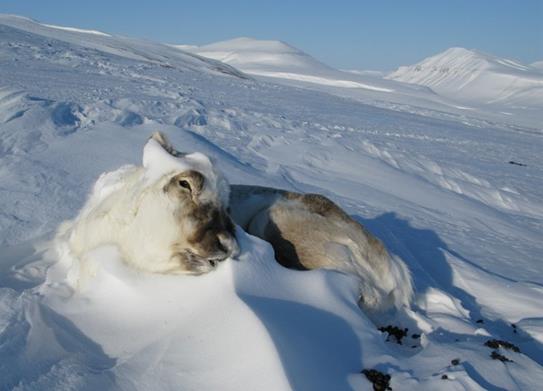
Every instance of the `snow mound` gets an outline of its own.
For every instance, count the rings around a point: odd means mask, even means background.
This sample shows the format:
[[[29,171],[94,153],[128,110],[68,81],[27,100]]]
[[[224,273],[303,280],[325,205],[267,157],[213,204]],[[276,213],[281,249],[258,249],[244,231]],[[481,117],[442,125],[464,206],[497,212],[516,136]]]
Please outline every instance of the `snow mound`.
[[[66,248],[67,244],[61,235],[53,244],[47,244],[36,254],[29,249],[22,249],[33,259],[29,265],[19,264],[19,276],[32,275],[35,280],[45,279],[34,288],[26,290],[26,301],[17,303],[16,295],[3,296],[4,306],[11,311],[23,310],[26,314],[23,321],[8,317],[2,320],[11,338],[39,342],[39,350],[31,343],[16,348],[12,345],[0,347],[0,357],[5,358],[6,348],[16,350],[15,364],[0,369],[3,387],[42,388],[54,383],[64,388],[105,385],[109,388],[125,390],[170,389],[222,389],[226,390],[253,389],[358,389],[367,384],[359,372],[362,365],[362,346],[366,354],[386,348],[375,327],[363,316],[357,305],[357,282],[348,276],[326,271],[300,272],[284,269],[274,261],[272,246],[237,229],[241,250],[239,258],[225,261],[213,272],[198,277],[149,274],[130,268],[122,260],[115,246],[103,245],[75,259]],[[32,360],[34,371],[31,376],[21,360]]]

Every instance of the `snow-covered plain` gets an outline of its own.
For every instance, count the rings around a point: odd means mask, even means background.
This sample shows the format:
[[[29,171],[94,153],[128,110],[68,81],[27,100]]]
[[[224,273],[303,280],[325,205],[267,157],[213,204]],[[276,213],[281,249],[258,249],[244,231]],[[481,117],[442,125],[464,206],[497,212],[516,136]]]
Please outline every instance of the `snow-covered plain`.
[[[429,89],[363,74],[364,80],[344,79],[391,91],[337,86],[312,87],[314,79],[298,88],[286,79],[250,76],[228,65],[161,44],[42,25],[22,17],[0,16],[0,355],[0,389],[309,389],[313,390],[372,389],[360,370],[374,368],[390,374],[392,389],[538,390],[543,382],[543,231],[542,106],[526,121],[505,99],[499,108],[460,109]],[[140,164],[144,141],[155,130],[164,131],[181,151],[199,151],[215,158],[231,183],[251,183],[328,195],[383,240],[390,250],[404,259],[413,273],[416,295],[411,321],[398,319],[397,326],[411,327],[403,345],[388,341],[356,306],[356,282],[350,277],[327,271],[300,272],[285,269],[275,263],[271,246],[237,229],[242,253],[203,277],[144,274],[124,265],[114,247],[101,247],[87,255],[84,266],[62,252],[62,243],[51,241],[60,222],[77,215],[98,175],[126,164]],[[484,342],[494,337],[518,345],[520,352],[498,349],[513,362],[493,360]],[[329,75],[300,67],[295,74],[330,79]],[[469,107],[473,102],[459,100],[456,106]]]

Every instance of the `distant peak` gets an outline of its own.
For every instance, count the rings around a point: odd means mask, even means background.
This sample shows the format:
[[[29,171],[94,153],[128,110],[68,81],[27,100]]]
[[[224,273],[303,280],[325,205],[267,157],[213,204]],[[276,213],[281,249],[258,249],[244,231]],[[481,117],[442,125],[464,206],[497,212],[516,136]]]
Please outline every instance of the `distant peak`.
[[[475,54],[476,52],[476,51],[472,49],[468,49],[461,47],[452,47],[441,53],[458,54]]]
[[[498,58],[492,55],[483,53],[477,50],[460,47],[452,47],[437,54],[430,56],[411,66],[415,68],[418,72],[423,69],[432,70],[440,69],[443,71],[452,68],[457,68],[482,69],[488,67],[491,63],[495,63]],[[399,67],[403,69],[407,67]]]
[[[204,50],[209,49],[225,49],[239,51],[255,51],[278,52],[283,52],[300,53],[301,51],[282,41],[276,40],[262,40],[249,37],[239,37],[228,40],[220,41],[199,47]]]
[[[333,71],[333,69],[315,59],[303,51],[292,46],[285,42],[277,40],[264,40],[247,37],[239,37],[196,47],[184,46],[180,48],[202,56],[210,58],[224,62],[248,73],[264,72],[268,74],[271,72],[294,73],[324,73]]]
[[[461,47],[452,47],[448,49],[435,55],[429,58],[461,58],[459,57],[468,58],[482,58],[486,59],[489,58],[493,58],[494,56],[486,54],[474,49],[468,49]]]

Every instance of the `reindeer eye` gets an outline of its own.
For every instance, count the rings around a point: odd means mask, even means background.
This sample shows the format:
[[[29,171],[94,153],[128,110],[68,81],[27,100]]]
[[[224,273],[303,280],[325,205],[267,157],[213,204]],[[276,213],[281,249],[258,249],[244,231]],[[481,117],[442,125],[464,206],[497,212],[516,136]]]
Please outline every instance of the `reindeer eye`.
[[[178,185],[182,188],[184,188],[190,191],[191,191],[191,187],[188,181],[184,180],[180,180],[178,183]]]

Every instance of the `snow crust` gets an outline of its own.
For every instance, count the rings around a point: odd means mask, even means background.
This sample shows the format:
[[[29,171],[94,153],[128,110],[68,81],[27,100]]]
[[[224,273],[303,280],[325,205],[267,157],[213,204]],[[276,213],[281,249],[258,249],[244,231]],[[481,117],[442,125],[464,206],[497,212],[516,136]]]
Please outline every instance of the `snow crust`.
[[[536,98],[521,108],[508,99],[483,107],[468,99],[448,100],[426,88],[371,76],[373,81],[318,74],[307,68],[275,70],[318,78],[353,81],[394,91],[388,92],[333,86],[274,77],[249,78],[243,70],[163,44],[49,28],[25,18],[1,15],[0,20],[0,326],[0,389],[36,390],[157,389],[310,389],[314,390],[373,389],[360,370],[374,368],[391,375],[392,389],[537,390],[543,382],[542,258],[543,216],[542,107]],[[241,253],[211,273],[196,277],[143,273],[123,263],[115,246],[101,246],[78,260],[65,251],[62,240],[52,241],[60,222],[77,215],[101,173],[126,167],[117,174],[103,177],[96,189],[104,196],[115,189],[129,165],[140,165],[148,137],[156,130],[165,132],[179,150],[194,154],[197,164],[207,165],[201,154],[211,157],[231,183],[258,184],[327,195],[381,239],[392,252],[406,261],[413,275],[416,292],[412,312],[383,319],[383,323],[410,328],[402,346],[386,338],[356,305],[356,280],[330,271],[299,272],[282,268],[275,262],[271,246],[238,230]],[[514,362],[494,361],[484,343],[493,337],[519,346],[520,354],[503,348],[497,350]],[[172,162],[161,155],[145,163],[157,173]],[[507,74],[530,72],[508,63]],[[158,152],[151,142],[146,153]],[[262,48],[283,50],[282,45]]]

